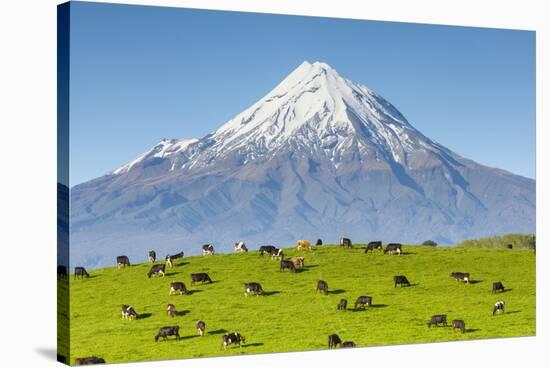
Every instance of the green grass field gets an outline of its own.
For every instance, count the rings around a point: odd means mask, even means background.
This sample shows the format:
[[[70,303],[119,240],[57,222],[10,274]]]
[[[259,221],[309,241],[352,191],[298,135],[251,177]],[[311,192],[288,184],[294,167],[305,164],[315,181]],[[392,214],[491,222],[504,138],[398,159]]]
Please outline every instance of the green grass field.
[[[71,359],[93,355],[104,358],[107,363],[307,350],[327,349],[327,335],[336,333],[344,340],[354,341],[359,347],[382,345],[536,335],[535,255],[530,250],[404,246],[405,254],[399,256],[379,253],[363,254],[364,245],[348,249],[324,245],[310,252],[285,249],[286,257],[297,255],[306,257],[304,270],[298,273],[280,272],[278,261],[259,256],[257,251],[240,254],[229,254],[179,259],[165,278],[146,278],[151,264],[144,263],[121,269],[114,267],[91,271],[91,278],[70,281],[71,305]],[[463,334],[448,327],[426,327],[431,314],[447,313],[449,323],[454,319],[464,319],[467,331]],[[224,352],[220,347],[222,333],[236,331],[246,336],[247,344],[242,348],[230,347]],[[160,326],[180,325],[181,339],[155,343],[154,338]],[[268,295],[244,297],[243,282],[260,282]],[[182,280],[193,293],[188,295],[169,296],[169,283]],[[373,306],[363,311],[349,310],[359,295],[373,296]],[[208,272],[214,284],[190,286],[190,273]],[[133,305],[142,318],[131,321],[122,321],[121,304]],[[472,284],[461,284],[449,276],[453,270],[471,273]],[[393,275],[406,275],[412,287],[394,288]],[[506,314],[492,317],[492,306],[498,300],[506,301]],[[330,294],[326,296],[315,292],[316,283],[320,278],[328,282]],[[493,281],[502,281],[508,291],[497,295],[490,294]],[[194,325],[199,318],[206,322],[206,336],[198,337]],[[173,303],[181,314],[172,319],[166,313],[167,303]],[[341,298],[348,299],[348,311],[337,311],[335,307]]]

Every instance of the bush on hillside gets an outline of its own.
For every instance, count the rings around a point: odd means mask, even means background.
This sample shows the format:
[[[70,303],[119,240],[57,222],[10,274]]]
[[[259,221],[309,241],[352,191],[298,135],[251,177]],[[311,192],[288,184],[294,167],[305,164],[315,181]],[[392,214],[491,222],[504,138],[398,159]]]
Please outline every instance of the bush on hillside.
[[[437,245],[437,243],[435,241],[431,240],[427,240],[422,243],[423,246],[429,246],[436,247]]]

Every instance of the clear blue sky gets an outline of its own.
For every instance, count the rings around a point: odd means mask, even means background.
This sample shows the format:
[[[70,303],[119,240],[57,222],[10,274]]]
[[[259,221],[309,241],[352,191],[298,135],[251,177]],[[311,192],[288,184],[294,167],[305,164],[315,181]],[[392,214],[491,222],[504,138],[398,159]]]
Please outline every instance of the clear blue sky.
[[[304,17],[76,2],[71,5],[71,186],[102,175],[133,159],[164,138],[201,137],[214,130],[264,95],[304,60],[326,62],[346,78],[366,85],[383,96],[398,108],[412,125],[429,137],[467,158],[529,177],[535,178],[535,32]]]

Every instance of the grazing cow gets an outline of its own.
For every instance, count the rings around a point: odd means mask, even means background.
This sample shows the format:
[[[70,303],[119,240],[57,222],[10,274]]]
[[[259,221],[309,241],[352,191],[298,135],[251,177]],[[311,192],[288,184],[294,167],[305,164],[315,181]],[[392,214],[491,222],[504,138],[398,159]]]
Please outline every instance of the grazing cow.
[[[382,251],[383,250],[382,241],[372,241],[368,243],[366,248],[364,252],[367,253],[370,251],[373,252],[376,250]]]
[[[359,296],[356,301],[354,307],[355,310],[359,305],[361,308],[365,308],[365,306],[369,306],[369,308],[372,304],[372,297],[370,296]]]
[[[133,307],[129,305],[122,305],[122,320],[126,320],[125,319],[129,320],[133,319],[137,319],[138,316],[137,313]]]
[[[322,280],[318,280],[316,289],[316,293],[318,291],[322,292],[326,295],[328,295],[328,284],[326,281]]]
[[[117,256],[116,260],[117,262],[117,266],[118,268],[128,266],[130,266],[130,262],[128,257],[124,255],[120,256]]]
[[[283,260],[285,259],[281,258],[280,263],[280,272],[282,272],[286,269],[288,269],[292,272],[296,272],[296,268],[293,262],[288,260]]]
[[[470,275],[469,273],[456,272],[452,272],[451,275],[451,277],[455,278],[455,280],[460,281],[467,283],[469,283]]]
[[[407,276],[399,275],[398,275],[393,277],[394,281],[394,288],[399,284],[400,284],[402,288],[404,285],[409,286],[411,285],[406,277]]]
[[[438,326],[441,325],[447,326],[447,315],[443,314],[438,314],[440,315],[433,315],[428,323],[428,327],[431,328],[432,325]]]
[[[172,317],[175,317],[176,315],[176,309],[174,305],[172,304],[168,304],[167,307],[167,314]]]
[[[341,348],[355,348],[356,346],[356,344],[352,341],[345,341],[341,343]]]
[[[513,245],[511,244],[507,244],[507,248],[509,249],[513,249]]]
[[[316,246],[320,246],[324,244],[323,243],[322,239],[317,239],[316,244]]]
[[[282,260],[284,256],[283,251],[283,250],[279,248],[275,248],[272,252],[272,259],[277,259]]]
[[[67,267],[63,265],[58,265],[57,268],[57,278],[60,279],[67,279],[68,275],[67,272]]]
[[[235,251],[238,252],[248,252],[248,250],[244,242],[242,241],[235,243],[234,248]]]
[[[214,248],[212,244],[206,244],[202,245],[202,251],[203,255],[213,255],[214,253]]]
[[[255,295],[262,295],[264,292],[261,285],[259,283],[253,282],[249,282],[251,283],[244,283],[244,295],[246,296],[251,293]]]
[[[402,245],[398,243],[391,243],[387,245],[384,251],[384,254],[388,253],[393,254],[394,252],[398,254],[399,255],[401,255],[402,251]]]
[[[504,313],[504,309],[505,303],[504,301],[498,301],[494,304],[493,311],[492,316],[493,314],[493,316],[498,313]]]
[[[153,264],[156,260],[156,252],[154,250],[150,250],[148,253],[148,260],[149,262],[153,262]]]
[[[337,310],[346,310],[347,308],[347,300],[345,299],[341,299],[338,304],[337,306]]]
[[[492,292],[493,294],[498,292],[499,291],[504,292],[505,290],[505,288],[501,281],[497,282],[494,282],[492,286]]]
[[[183,250],[182,252],[172,255],[168,255],[165,257],[166,263],[171,269],[173,266],[174,260],[179,258],[183,258],[184,254]]]
[[[463,332],[461,333],[465,333],[465,322],[462,320],[453,320],[452,322],[452,326],[453,330],[458,329],[459,329]]]
[[[191,285],[193,285],[197,282],[205,283],[204,282],[212,283],[212,281],[208,274],[206,273],[193,273],[195,274],[191,274]]]
[[[179,292],[181,295],[186,294],[188,294],[188,290],[186,288],[185,284],[182,282],[174,282],[170,283],[170,288],[169,295],[171,295],[175,294]]]
[[[106,363],[104,359],[94,356],[89,357],[77,358],[75,360],[75,365],[87,365],[100,364],[104,364]]]
[[[311,244],[308,240],[298,240],[297,243],[297,249],[300,250],[313,250],[313,248]]]
[[[81,280],[84,276],[85,277],[89,278],[90,276],[84,267],[76,266],[78,267],[75,267],[74,275],[74,279],[78,279],[80,276]]]
[[[274,252],[275,252],[276,248],[274,246],[270,245],[262,245],[259,250],[260,256],[262,256],[266,253],[271,254]]]
[[[156,276],[162,275],[163,278],[165,275],[166,269],[165,271],[166,265],[164,264],[156,264],[154,265],[153,265],[147,275],[148,275],[148,278],[150,278],[154,275],[158,275]]]
[[[336,334],[332,334],[328,336],[328,349],[332,349],[338,347],[336,346],[341,346],[342,342],[338,335]]]
[[[340,247],[352,248],[352,243],[350,239],[348,238],[341,238],[340,243]]]
[[[299,266],[303,268],[305,259],[302,257],[293,257],[289,259],[295,266],[295,267]]]
[[[201,320],[199,320],[198,322],[197,320],[196,327],[197,331],[201,337],[204,336],[206,327],[205,322]]]
[[[244,344],[246,343],[245,337],[240,334],[236,332],[231,332],[233,333],[229,333],[222,336],[222,347],[224,350],[228,348],[226,347],[231,344],[235,344],[241,347],[241,343]]]
[[[167,326],[159,328],[159,331],[155,337],[155,341],[156,343],[161,336],[165,342],[166,340],[167,342],[167,337],[170,336],[175,336],[177,341],[178,340],[180,339],[179,330],[179,326]]]

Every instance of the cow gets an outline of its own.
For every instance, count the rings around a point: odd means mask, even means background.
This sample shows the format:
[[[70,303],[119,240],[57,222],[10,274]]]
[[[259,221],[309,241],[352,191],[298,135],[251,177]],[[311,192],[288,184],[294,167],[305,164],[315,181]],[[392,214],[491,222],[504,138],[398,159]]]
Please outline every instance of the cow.
[[[279,248],[275,248],[272,252],[272,259],[277,259],[282,260],[284,256],[283,251],[283,250]]]
[[[356,344],[352,341],[345,341],[341,343],[341,347],[339,348],[355,348],[356,346]]]
[[[178,340],[180,339],[179,330],[179,326],[166,326],[160,328],[158,333],[157,334],[154,338],[155,342],[157,342],[159,338],[161,338],[162,337],[164,341],[167,341],[167,337],[170,336],[175,336],[177,341]]]
[[[364,252],[367,253],[370,251],[373,252],[376,250],[382,251],[383,250],[382,241],[372,241],[368,243],[366,248]]]
[[[452,272],[451,275],[455,280],[460,281],[467,283],[469,283],[470,275],[469,273],[456,272]]]
[[[229,333],[222,336],[222,347],[224,350],[228,348],[226,347],[231,344],[235,344],[239,346],[239,347],[243,347],[242,346],[241,344],[245,344],[246,341],[244,336],[236,332],[231,332],[233,333]]]
[[[356,301],[354,307],[355,310],[359,305],[361,308],[365,308],[365,306],[369,306],[369,308],[372,304],[372,297],[370,296],[359,296]]]
[[[262,295],[264,292],[261,285],[259,283],[253,282],[249,282],[251,283],[244,283],[244,295],[247,296],[251,293],[251,294],[258,295]]]
[[[80,277],[81,280],[84,276],[85,277],[89,278],[90,276],[84,267],[78,266],[76,266],[74,272],[74,279],[78,279]]]
[[[394,288],[399,284],[400,284],[402,288],[404,285],[409,286],[411,285],[405,275],[397,275],[393,277],[394,281]]]
[[[325,294],[326,295],[328,295],[328,284],[326,281],[322,280],[318,280],[316,288],[316,292],[319,291]]]
[[[288,260],[284,260],[284,258],[281,258],[280,263],[280,272],[282,272],[286,269],[289,269],[289,271],[294,272],[296,272],[296,268],[293,262]]]
[[[196,328],[198,333],[201,337],[204,336],[206,327],[205,322],[201,320],[198,320],[196,324]]]
[[[132,306],[128,305],[122,305],[122,320],[126,320],[137,319],[138,315],[134,308]]]
[[[513,245],[512,244],[508,244],[505,246],[509,249],[513,249]]]
[[[298,240],[297,243],[297,249],[300,250],[313,250],[313,248],[311,244],[308,240]]]
[[[317,239],[316,244],[316,246],[320,246],[324,244],[323,243],[322,239]]]
[[[156,262],[156,252],[154,250],[150,250],[149,252],[148,250],[148,261],[153,263]]]
[[[432,325],[438,326],[441,325],[447,326],[447,315],[443,314],[438,314],[440,315],[433,315],[428,323],[428,327],[431,328]]]
[[[172,304],[168,304],[167,307],[167,314],[171,317],[175,317],[176,315],[176,309],[174,305]]]
[[[117,266],[118,268],[128,266],[130,266],[130,262],[128,257],[124,255],[120,256],[117,256],[116,260],[117,262]]]
[[[494,282],[492,286],[492,292],[493,294],[499,292],[497,291],[504,292],[505,290],[505,288],[501,281],[497,282]]]
[[[205,283],[204,282],[212,283],[212,281],[208,274],[206,273],[193,273],[195,274],[191,274],[191,285],[193,285],[197,282]]]
[[[202,250],[203,256],[206,255],[213,255],[214,253],[214,248],[212,244],[205,244],[203,245],[202,246]]]
[[[295,267],[299,266],[303,268],[305,259],[302,257],[293,257],[289,259],[295,266]]]
[[[493,316],[498,313],[504,313],[504,309],[505,303],[504,301],[498,301],[494,304],[493,311],[492,316],[493,314]]]
[[[347,308],[347,300],[345,299],[340,299],[340,300],[337,306],[337,310],[346,310]]]
[[[147,275],[148,275],[148,278],[150,278],[154,275],[162,275],[163,278],[165,275],[166,269],[165,271],[166,265],[164,264],[156,264],[154,265],[153,265]]]
[[[398,243],[392,243],[388,244],[383,252],[384,252],[384,254],[388,253],[393,254],[394,252],[398,254],[399,255],[401,255],[402,251],[402,245]]]
[[[104,364],[106,363],[104,359],[99,357],[93,356],[89,357],[75,358],[75,365],[87,365],[100,364]]]
[[[260,246],[259,252],[261,257],[262,256],[266,253],[271,254],[277,249],[274,246],[270,245],[262,245],[264,246]]]
[[[352,243],[350,239],[348,238],[341,238],[340,241],[340,247],[352,248]]]
[[[183,258],[184,254],[183,250],[182,252],[172,255],[168,255],[165,257],[166,265],[167,265],[171,268],[173,267],[174,261],[174,260],[179,258]]]
[[[188,294],[188,291],[184,283],[182,282],[173,282],[171,283],[170,284],[170,288],[169,295],[171,295],[175,294],[179,292],[181,295],[186,294]]]
[[[458,329],[462,331],[462,333],[465,333],[465,322],[462,320],[453,320],[452,322],[452,326],[453,330]]]
[[[338,347],[336,346],[341,346],[342,342],[338,335],[336,334],[332,334],[328,336],[328,349],[332,349]]]
[[[57,279],[67,279],[68,276],[67,271],[67,267],[63,265],[58,265],[57,268]]]
[[[234,244],[234,248],[235,252],[248,252],[248,250],[244,242],[242,241],[241,241]]]

